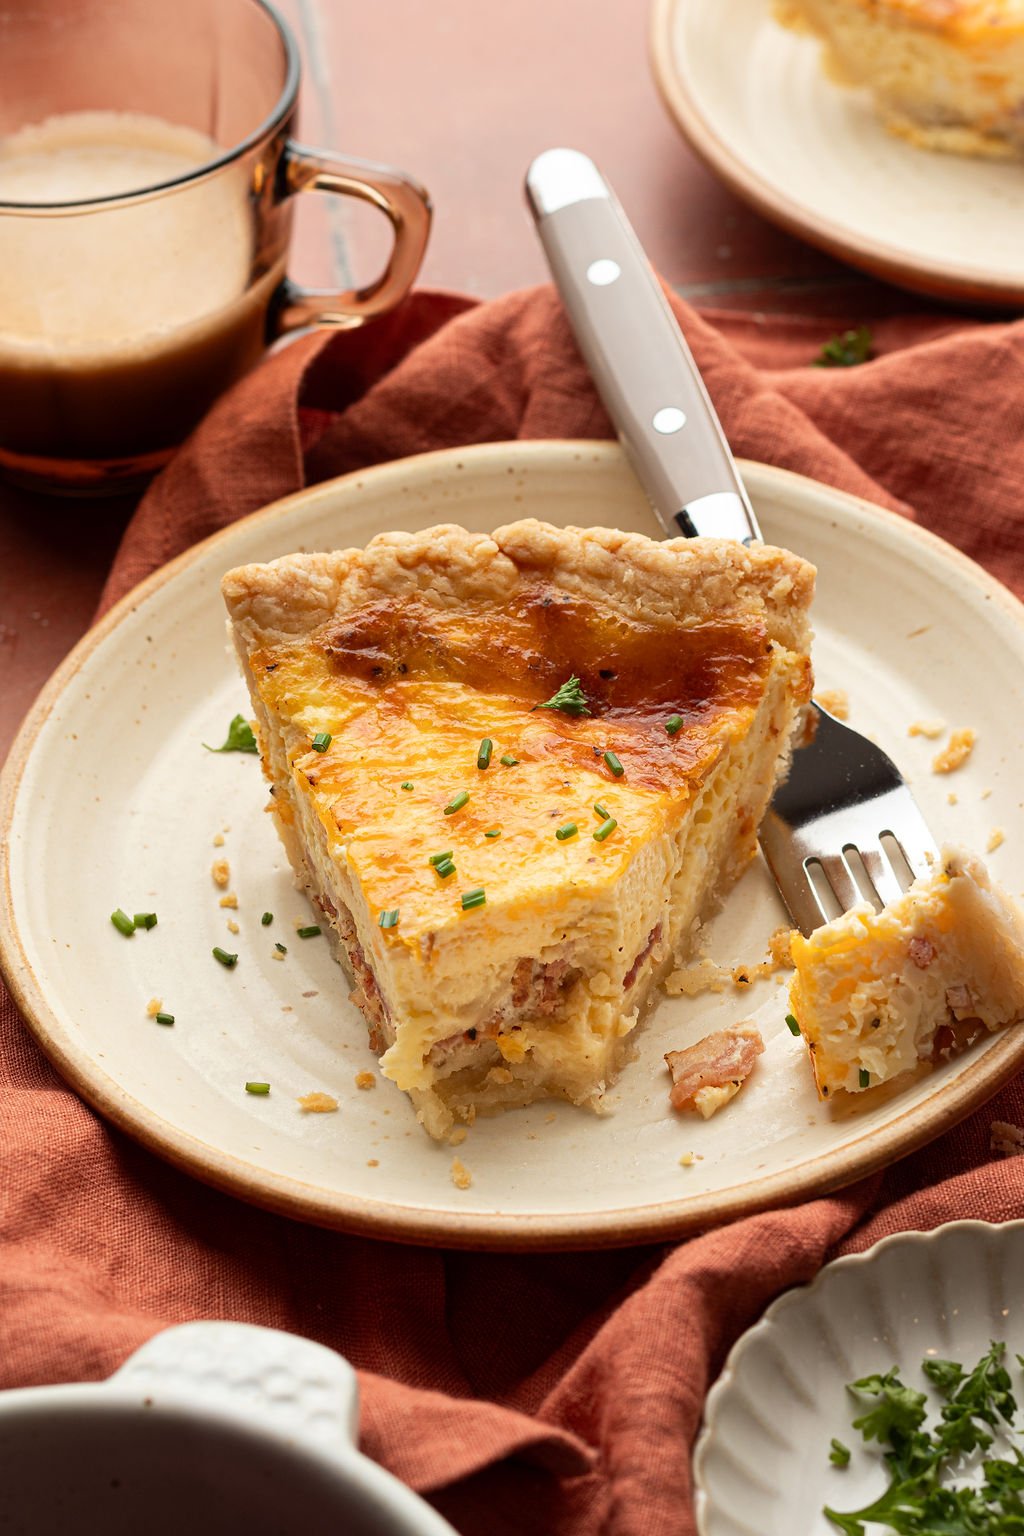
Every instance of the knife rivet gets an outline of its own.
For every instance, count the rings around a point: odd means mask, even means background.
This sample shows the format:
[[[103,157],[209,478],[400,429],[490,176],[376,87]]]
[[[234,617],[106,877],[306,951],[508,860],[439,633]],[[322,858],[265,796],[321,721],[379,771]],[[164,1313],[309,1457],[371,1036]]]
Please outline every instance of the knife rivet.
[[[652,418],[652,425],[657,432],[668,435],[678,431],[686,424],[686,414],[677,407],[665,407],[658,410]]]
[[[589,282],[596,286],[606,286],[616,281],[621,274],[621,268],[615,261],[609,258],[603,258],[593,261],[586,270],[586,276]]]

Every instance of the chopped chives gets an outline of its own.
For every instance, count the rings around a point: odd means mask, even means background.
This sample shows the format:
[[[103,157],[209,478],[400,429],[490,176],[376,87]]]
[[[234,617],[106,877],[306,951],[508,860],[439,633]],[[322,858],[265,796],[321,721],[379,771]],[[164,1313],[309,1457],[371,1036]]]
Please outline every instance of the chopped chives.
[[[480,743],[477,756],[477,768],[481,770],[487,769],[490,764],[493,748],[493,744],[492,740],[488,738],[483,738]]]
[[[270,1092],[270,1084],[267,1082],[245,1082],[245,1089],[246,1093],[256,1096],[268,1096]]]
[[[594,803],[593,809],[599,820],[605,820],[610,819],[611,814],[604,806],[599,803]]]
[[[332,740],[332,735],[328,732],[319,732],[312,737],[311,748],[319,753],[326,752],[330,745]]]
[[[519,760],[511,754],[504,754],[500,760],[501,764],[507,767],[518,765]]]
[[[307,939],[320,935],[322,931],[320,926],[315,924],[301,927],[296,930],[298,938]]]
[[[275,950],[282,954],[287,954],[287,949],[285,945],[279,942],[275,942]]]
[[[452,815],[468,803],[470,797],[467,791],[460,791],[444,809],[444,815]]]
[[[381,910],[378,921],[379,925],[382,929],[389,929],[397,926],[399,920],[400,908]]]
[[[111,915],[110,920],[117,930],[127,937],[133,936],[136,926],[132,919],[122,909],[118,908]]]
[[[621,777],[624,773],[623,766],[615,753],[609,750],[603,754],[604,760],[612,774],[616,777]]]
[[[485,830],[484,834],[485,838],[492,839],[498,838],[501,834],[501,829],[496,827]]]
[[[163,1011],[158,1011],[154,1016],[156,1023],[167,1026],[173,1025],[175,1021],[174,1015]]]
[[[461,904],[463,910],[469,910],[484,905],[486,900],[484,888],[478,888],[461,894]]]
[[[679,732],[683,725],[683,718],[676,713],[665,722],[665,730],[670,736],[674,736]]]
[[[157,915],[152,912],[133,913],[133,919],[134,923],[137,928],[151,929],[157,925]]]
[[[446,879],[455,872],[456,867],[454,863],[451,859],[447,859],[441,863],[434,866],[435,872],[442,880]]]
[[[557,840],[564,841],[577,835],[578,828],[576,823],[570,822],[557,829],[555,835]]]
[[[603,842],[617,828],[617,821],[613,817],[608,817],[603,821],[599,827],[594,830],[592,835],[595,840]]]
[[[261,921],[261,926],[269,926],[273,920],[273,913],[266,911],[262,914]]]
[[[870,1074],[867,1069],[861,1068],[859,1071],[859,1084],[860,1088],[868,1088],[870,1081]]]
[[[799,1036],[801,1031],[797,1019],[791,1014],[787,1013],[785,1017],[785,1021],[792,1035]]]
[[[437,866],[451,860],[453,856],[453,850],[442,851],[429,856],[429,863],[433,866]]]
[[[233,968],[236,964],[238,960],[238,954],[226,952],[223,948],[216,946],[212,950],[213,957],[218,960],[221,964],[227,968]]]
[[[403,791],[412,791],[414,787],[413,783],[410,781],[404,781],[400,786]]]

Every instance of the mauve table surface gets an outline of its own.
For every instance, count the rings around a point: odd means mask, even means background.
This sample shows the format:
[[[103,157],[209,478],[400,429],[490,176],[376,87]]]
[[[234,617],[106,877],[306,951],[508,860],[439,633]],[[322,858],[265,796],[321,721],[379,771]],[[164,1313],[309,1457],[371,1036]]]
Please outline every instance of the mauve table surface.
[[[679,292],[696,303],[724,308],[821,315],[824,333],[866,314],[924,303],[873,282],[773,228],[720,186],[683,143],[661,104],[647,63],[647,8],[637,0],[519,0],[512,8],[492,0],[375,0],[276,0],[297,33],[305,60],[301,136],[305,141],[401,166],[428,185],[436,208],[434,229],[420,282],[486,298],[545,279],[545,267],[522,200],[523,173],[534,154],[559,143],[583,149],[597,161],[619,194],[654,263]],[[0,485],[0,759],[41,685],[87,627],[132,505],[131,501],[59,501]],[[346,285],[374,271],[385,243],[377,215],[348,199],[300,198],[292,271],[306,282]]]

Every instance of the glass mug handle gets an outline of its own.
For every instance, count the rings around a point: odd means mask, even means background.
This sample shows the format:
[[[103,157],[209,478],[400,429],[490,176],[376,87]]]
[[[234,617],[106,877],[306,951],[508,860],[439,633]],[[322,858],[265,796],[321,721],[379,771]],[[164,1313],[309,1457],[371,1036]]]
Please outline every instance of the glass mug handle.
[[[285,277],[273,316],[273,330],[278,335],[312,324],[351,329],[362,325],[366,320],[395,306],[410,289],[421,263],[429,235],[432,213],[429,195],[419,183],[396,170],[372,162],[344,158],[286,140],[278,167],[277,184],[279,200],[309,190],[356,196],[382,211],[393,226],[394,242],[384,271],[366,287],[343,290],[306,289]]]

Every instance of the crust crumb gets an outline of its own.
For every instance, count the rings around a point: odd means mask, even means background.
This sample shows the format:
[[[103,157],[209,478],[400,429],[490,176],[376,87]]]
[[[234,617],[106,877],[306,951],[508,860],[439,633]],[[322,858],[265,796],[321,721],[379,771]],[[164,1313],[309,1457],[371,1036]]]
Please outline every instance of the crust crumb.
[[[1005,841],[1005,832],[1000,828],[994,828],[990,834],[986,846],[986,852],[991,853],[1000,847]]]
[[[356,1087],[361,1090],[370,1090],[376,1087],[376,1077],[371,1071],[362,1071],[355,1075],[354,1082]]]
[[[695,996],[707,991],[724,992],[732,974],[726,969],[717,965],[707,957],[697,963],[672,972],[665,978],[664,989],[671,996]]]
[[[977,739],[975,731],[968,727],[952,731],[946,747],[933,758],[932,771],[936,773],[949,773],[961,767],[971,755]]]
[[[221,857],[214,860],[211,866],[211,875],[215,884],[221,888],[226,888],[230,879],[230,868],[227,858]]]
[[[955,792],[950,791],[947,795],[947,803],[950,805],[956,805],[958,802],[958,797]]]
[[[450,1145],[454,1147],[461,1145],[466,1140],[468,1133],[467,1129],[463,1125],[453,1129],[448,1138]]]
[[[780,970],[792,968],[791,945],[794,930],[783,927],[774,931],[769,939],[767,959],[753,964],[739,964],[731,968],[719,966],[707,957],[696,963],[671,973],[664,982],[665,991],[672,996],[695,996],[708,991],[720,993],[731,983],[736,988],[746,988],[754,981],[770,977]]]
[[[814,702],[838,720],[845,721],[849,718],[849,703],[847,691],[840,689],[828,689],[820,691],[814,695]]]
[[[995,1120],[990,1124],[990,1150],[1001,1153],[1005,1156],[1020,1155],[1024,1152],[1024,1129],[1010,1122]]]
[[[275,948],[275,949],[270,952],[272,959],[283,962],[285,958],[285,955]]]
[[[933,720],[931,721],[918,721],[911,723],[908,729],[908,736],[913,737],[920,736],[930,739],[938,739],[944,732],[946,728],[945,722],[941,720]]]
[[[367,1159],[366,1167],[375,1168],[379,1166],[379,1160],[375,1158]]]
[[[148,1017],[153,1018],[159,1013],[163,1011],[163,1000],[155,997],[150,999],[147,1004],[146,1011]]]
[[[219,832],[212,838],[213,846],[218,847],[222,847],[225,843],[225,839],[222,833]]]
[[[299,1097],[297,1102],[303,1112],[312,1113],[330,1113],[338,1110],[339,1106],[337,1099],[323,1092],[316,1091]]]
[[[451,1180],[455,1187],[461,1190],[467,1189],[471,1186],[472,1178],[469,1171],[457,1157],[452,1159],[451,1170]]]
[[[219,907],[234,910],[238,909],[238,899],[236,893],[229,893],[219,899]]]

